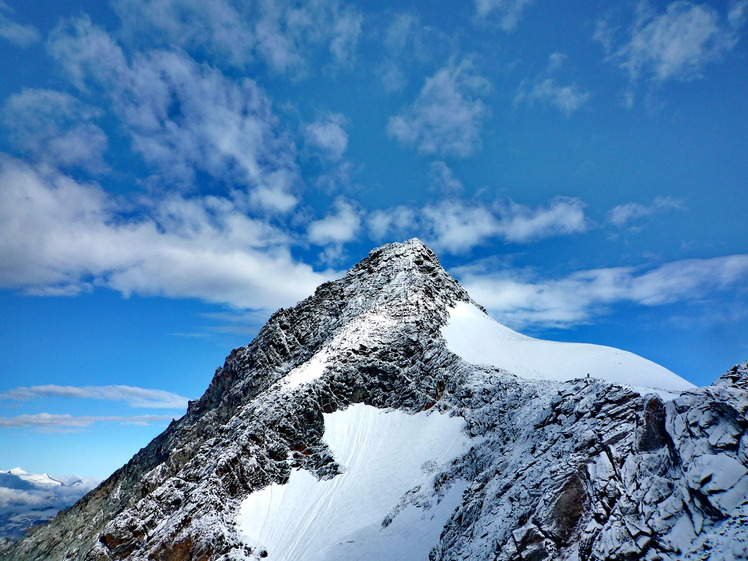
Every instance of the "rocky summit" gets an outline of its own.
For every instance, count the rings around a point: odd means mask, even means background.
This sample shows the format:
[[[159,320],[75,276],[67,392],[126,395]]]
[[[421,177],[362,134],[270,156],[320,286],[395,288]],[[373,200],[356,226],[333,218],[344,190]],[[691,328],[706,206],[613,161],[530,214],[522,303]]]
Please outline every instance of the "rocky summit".
[[[593,345],[555,343],[526,337],[492,321],[419,240],[376,248],[342,279],[325,284],[293,308],[278,310],[249,345],[232,351],[201,398],[190,403],[187,413],[77,504],[0,553],[2,560],[306,561],[609,560],[734,560],[748,557],[748,363],[736,366],[708,387],[696,388],[666,369],[628,352]]]

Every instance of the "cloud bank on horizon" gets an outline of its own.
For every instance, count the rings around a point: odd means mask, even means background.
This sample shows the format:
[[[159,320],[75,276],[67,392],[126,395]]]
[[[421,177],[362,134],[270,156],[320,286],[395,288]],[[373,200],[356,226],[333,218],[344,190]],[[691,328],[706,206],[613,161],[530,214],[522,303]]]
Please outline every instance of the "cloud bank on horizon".
[[[127,297],[197,301],[229,315],[267,313],[305,297],[320,283],[338,276],[376,244],[421,237],[498,321],[539,334],[561,328],[572,334],[612,320],[629,333],[643,322],[691,325],[711,334],[748,315],[748,230],[742,213],[748,202],[748,148],[741,125],[748,117],[746,54],[748,1],[625,2],[604,9],[580,1],[558,6],[534,0],[483,0],[382,6],[361,1],[113,0],[107,3],[73,2],[52,8],[0,0],[0,67],[7,78],[0,87],[0,288],[9,300],[61,296],[95,299],[110,290]],[[0,388],[0,400],[77,399],[119,403],[123,407],[184,407],[183,390],[155,395],[144,382],[54,383],[15,376]],[[104,421],[160,422],[170,415],[132,415],[123,410],[115,414],[79,414],[72,420],[52,413],[0,418],[0,427],[86,427]]]

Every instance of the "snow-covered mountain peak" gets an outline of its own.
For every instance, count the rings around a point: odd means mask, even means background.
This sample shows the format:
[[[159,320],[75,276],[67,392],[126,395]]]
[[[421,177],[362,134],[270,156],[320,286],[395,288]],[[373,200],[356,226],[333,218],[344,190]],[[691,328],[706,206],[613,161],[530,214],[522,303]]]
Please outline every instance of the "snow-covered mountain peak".
[[[19,467],[15,467],[7,471],[0,470],[0,475],[5,474],[16,478],[21,481],[23,481],[38,487],[58,487],[63,485],[63,482],[53,478],[46,473],[38,474],[31,473]]]
[[[361,559],[422,561],[609,560],[642,559],[702,561],[715,552],[726,552],[720,559],[748,559],[748,435],[748,365],[737,366],[712,386],[697,389],[661,367],[617,349],[542,341],[521,335],[491,320],[419,240],[376,248],[341,279],[324,284],[296,306],[276,312],[249,345],[233,350],[216,372],[205,394],[125,466],[64,514],[0,556],[1,561],[108,561],[157,559],[161,561],[268,561]],[[638,388],[639,383],[671,390],[667,393]]]

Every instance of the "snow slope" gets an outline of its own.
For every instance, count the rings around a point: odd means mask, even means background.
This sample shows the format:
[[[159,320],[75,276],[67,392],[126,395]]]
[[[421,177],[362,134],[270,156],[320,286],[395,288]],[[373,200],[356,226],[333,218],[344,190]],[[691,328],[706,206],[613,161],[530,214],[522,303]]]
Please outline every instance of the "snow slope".
[[[468,362],[476,364],[486,364],[503,369],[523,378],[565,381],[588,376],[629,386],[660,389],[678,392],[694,388],[692,384],[663,367],[632,353],[609,347],[590,344],[555,342],[537,339],[520,334],[495,321],[473,304],[459,301],[449,312],[449,323],[441,330],[450,350]]]
[[[345,472],[327,480],[318,480],[306,470],[295,470],[286,485],[274,484],[250,495],[243,501],[237,521],[248,543],[259,550],[266,549],[268,561],[331,561],[357,559],[396,561],[426,559],[449,517],[460,502],[465,482],[455,482],[447,489],[434,490],[436,477],[443,467],[469,449],[469,439],[463,432],[465,420],[434,412],[413,414],[356,404],[343,411],[325,415],[325,440]]]

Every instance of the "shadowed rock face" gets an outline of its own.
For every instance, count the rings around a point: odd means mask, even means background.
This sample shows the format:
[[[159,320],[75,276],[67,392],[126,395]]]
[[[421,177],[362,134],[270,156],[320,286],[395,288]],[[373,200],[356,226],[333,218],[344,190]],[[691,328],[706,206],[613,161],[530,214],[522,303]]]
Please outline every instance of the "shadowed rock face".
[[[273,483],[285,484],[293,470],[308,470],[322,480],[336,477],[342,470],[324,439],[324,415],[358,403],[413,412],[460,415],[474,444],[468,453],[441,469],[433,489],[420,489],[417,498],[427,505],[458,480],[469,482],[460,502],[431,551],[429,560],[606,559],[707,559],[722,551],[726,560],[747,556],[748,492],[748,365],[737,366],[712,385],[684,393],[671,402],[630,388],[593,379],[558,382],[524,380],[502,370],[466,363],[448,350],[441,333],[452,305],[471,298],[440,266],[435,255],[417,240],[379,247],[340,280],[320,286],[314,295],[292,308],[278,310],[249,346],[232,351],[201,398],[191,403],[187,413],[88,496],[28,538],[0,553],[2,561],[153,559],[161,561],[272,559],[273,552],[244,542],[234,523],[240,502],[249,494]],[[326,356],[321,376],[300,385],[290,383],[298,368],[319,356]]]
[[[643,415],[643,425],[640,430],[638,445],[638,449],[642,452],[649,452],[657,450],[667,445],[670,441],[669,436],[665,427],[666,413],[665,405],[658,396],[654,396],[645,403]]]

